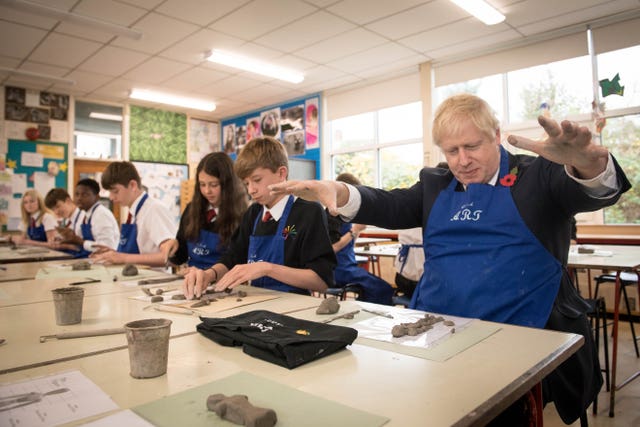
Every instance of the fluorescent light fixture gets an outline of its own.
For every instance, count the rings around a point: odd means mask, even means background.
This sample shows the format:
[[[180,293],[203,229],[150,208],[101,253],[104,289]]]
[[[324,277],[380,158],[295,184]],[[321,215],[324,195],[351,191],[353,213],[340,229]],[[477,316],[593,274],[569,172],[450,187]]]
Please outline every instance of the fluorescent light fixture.
[[[451,1],[487,25],[492,25],[497,24],[505,20],[505,16],[503,15],[490,5],[483,0],[449,0]]]
[[[88,16],[62,10],[51,7],[46,5],[25,0],[0,0],[0,6],[3,6],[42,16],[100,29],[109,33],[133,39],[138,40],[142,37],[143,33],[124,26],[101,20]]]
[[[4,67],[0,66],[0,72],[6,72],[27,77],[40,79],[47,80],[52,82],[64,84],[69,85],[75,85],[75,80],[63,78],[46,74],[28,71],[19,69]]]
[[[129,98],[165,104],[206,111],[214,111],[216,107],[215,103],[198,99],[184,97],[141,89],[132,89]]]
[[[123,120],[123,116],[121,115],[96,112],[91,112],[89,115],[90,118],[106,120],[117,121],[121,121]]]
[[[304,80],[304,74],[268,63],[259,61],[249,58],[228,53],[220,50],[215,49],[206,53],[205,57],[208,61],[228,66],[250,72],[270,77],[297,84]]]

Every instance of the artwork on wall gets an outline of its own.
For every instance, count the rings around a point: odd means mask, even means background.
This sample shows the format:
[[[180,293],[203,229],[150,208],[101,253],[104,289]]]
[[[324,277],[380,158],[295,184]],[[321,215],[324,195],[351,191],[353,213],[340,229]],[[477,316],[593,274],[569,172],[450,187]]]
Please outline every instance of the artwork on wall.
[[[188,165],[184,164],[179,164],[157,163],[132,161],[140,175],[143,186],[146,187],[148,194],[162,203],[167,207],[175,218],[177,226],[180,219],[180,193],[181,181],[189,179]]]
[[[191,163],[197,163],[207,154],[212,152],[221,151],[221,148],[219,136],[219,124],[215,122],[191,118],[189,118],[189,125],[188,161]]]
[[[319,125],[320,121],[320,95],[313,95],[309,97],[290,101],[258,111],[254,111],[238,116],[221,120],[223,150],[228,154],[235,156],[246,142],[256,137],[265,136],[270,136],[280,140],[285,147],[289,156],[293,159],[314,161],[314,168],[306,168],[305,171],[313,170],[319,179],[320,145]]]
[[[167,162],[186,163],[186,156],[187,122],[185,114],[136,106],[131,106],[130,113],[130,141],[129,156],[132,161]]]

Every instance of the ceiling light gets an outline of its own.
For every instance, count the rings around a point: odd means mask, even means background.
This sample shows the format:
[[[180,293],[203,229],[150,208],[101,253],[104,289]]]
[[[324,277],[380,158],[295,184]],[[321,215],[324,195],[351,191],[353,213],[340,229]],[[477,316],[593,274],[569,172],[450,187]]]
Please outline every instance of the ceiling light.
[[[216,107],[215,103],[198,99],[182,97],[165,93],[156,92],[142,89],[131,89],[130,98],[135,99],[171,105],[206,111],[214,111]]]
[[[56,83],[60,83],[70,85],[75,85],[75,80],[45,74],[18,69],[5,67],[0,66],[0,72],[6,72],[27,77],[42,79],[51,81]]]
[[[24,0],[0,0],[0,5],[22,11],[47,17],[100,29],[116,35],[138,40],[142,37],[143,33],[124,26],[101,20],[88,16],[62,10],[51,7],[46,5]]]
[[[121,121],[123,120],[123,116],[121,115],[96,112],[91,112],[89,115],[90,118],[106,120],[117,121]]]
[[[483,0],[450,0],[454,3],[483,22],[487,25],[492,25],[497,24],[505,20],[505,16],[503,15],[490,5]]]
[[[264,62],[259,61],[249,58],[235,55],[219,50],[213,50],[204,55],[206,60],[216,63],[258,74],[293,83],[301,83],[304,79],[303,74],[295,71]]]

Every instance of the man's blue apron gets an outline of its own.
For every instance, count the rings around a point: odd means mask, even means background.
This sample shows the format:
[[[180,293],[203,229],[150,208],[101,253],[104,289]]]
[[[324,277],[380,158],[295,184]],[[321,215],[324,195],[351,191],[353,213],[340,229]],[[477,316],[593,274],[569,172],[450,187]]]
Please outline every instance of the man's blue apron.
[[[284,265],[284,245],[285,239],[283,233],[289,214],[294,202],[294,197],[290,195],[282,215],[278,222],[278,226],[275,235],[266,235],[256,236],[255,231],[258,224],[262,219],[259,214],[255,221],[252,234],[250,238],[248,250],[248,263],[264,261],[280,265]],[[300,293],[301,289],[283,283],[269,277],[263,277],[251,281],[251,285],[285,292],[293,292]]]
[[[200,269],[206,269],[218,262],[221,256],[219,249],[220,239],[218,234],[207,230],[201,229],[197,241],[187,241],[188,257],[188,266],[194,266]]]
[[[468,184],[466,192],[455,192],[458,181],[454,178],[448,187],[440,193],[431,211],[423,238],[426,246],[424,272],[409,307],[431,312],[475,318],[512,324],[542,328],[546,323],[559,287],[562,271],[561,265],[542,245],[524,223],[511,196],[510,188],[502,185]],[[499,178],[508,174],[508,155],[501,146],[500,151],[501,156]]]
[[[137,226],[136,222],[138,213],[141,208],[148,197],[148,194],[145,193],[137,207],[133,215],[134,219],[133,223],[129,224],[126,223],[121,225],[121,233],[119,245],[117,251],[122,253],[139,254],[139,249],[137,243]]]
[[[364,269],[358,266],[357,263],[354,250],[355,241],[353,238],[346,246],[336,253],[337,263],[334,274],[336,285],[341,286],[351,283],[356,283],[363,287],[363,301],[381,304],[392,305],[393,288],[383,280],[369,273]],[[343,223],[340,229],[340,235],[344,235],[351,230],[352,226],[350,223]]]

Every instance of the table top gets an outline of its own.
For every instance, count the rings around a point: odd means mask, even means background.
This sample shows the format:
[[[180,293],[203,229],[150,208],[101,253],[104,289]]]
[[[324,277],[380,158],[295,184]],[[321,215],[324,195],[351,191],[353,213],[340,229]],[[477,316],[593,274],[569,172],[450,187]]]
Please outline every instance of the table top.
[[[392,239],[388,238],[370,237],[358,237],[355,242],[355,246],[374,245],[380,243],[385,243],[392,242]]]
[[[640,246],[620,245],[574,245],[570,248],[568,260],[568,266],[572,268],[604,269],[625,270],[640,269]],[[593,249],[594,253],[589,254],[585,253],[578,253],[579,247]]]
[[[0,264],[32,262],[47,260],[55,260],[72,259],[73,256],[64,252],[54,250],[42,247],[34,246],[18,246],[17,249],[12,249],[7,246],[2,246],[0,249]]]
[[[400,248],[400,244],[383,244],[381,245],[371,246],[367,249],[359,247],[355,247],[354,251],[356,255],[371,256],[375,256],[394,257],[397,255]]]
[[[0,283],[0,294],[13,301],[0,307],[0,336],[8,341],[0,347],[0,383],[4,384],[68,370],[78,370],[95,383],[122,408],[130,408],[243,371],[263,377],[290,387],[365,411],[390,418],[389,426],[429,425],[438,426],[482,424],[496,415],[581,347],[583,339],[579,335],[477,321],[481,325],[491,325],[497,331],[444,361],[435,361],[362,344],[359,340],[347,349],[291,370],[248,356],[240,348],[222,347],[194,331],[199,321],[197,316],[143,310],[149,303],[129,298],[141,291],[118,283],[100,283],[85,285],[83,320],[79,325],[56,326],[50,290],[72,279],[53,279]],[[120,327],[127,321],[154,317],[170,318],[172,322],[168,369],[167,375],[152,379],[137,380],[130,377],[128,354],[124,334],[39,342],[40,335]],[[316,320],[315,309],[320,302],[318,298],[277,292],[278,298],[221,312],[218,316],[228,316],[260,309]],[[390,392],[402,397],[402,410],[395,399],[389,399]],[[349,300],[340,310],[351,310],[352,304],[365,304]],[[438,345],[452,345],[450,340]]]

